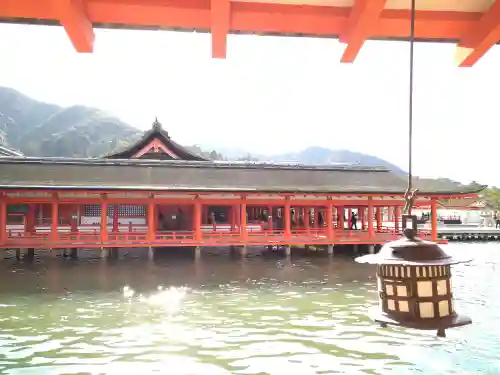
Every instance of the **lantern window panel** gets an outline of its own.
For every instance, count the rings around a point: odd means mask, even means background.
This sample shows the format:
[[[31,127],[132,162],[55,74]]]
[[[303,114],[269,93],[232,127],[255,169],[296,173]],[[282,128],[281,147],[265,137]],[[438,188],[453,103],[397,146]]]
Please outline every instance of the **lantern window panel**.
[[[392,299],[388,299],[387,302],[387,306],[388,310],[395,311],[396,309],[395,305],[395,301]]]
[[[406,280],[397,281],[391,280],[384,280],[384,286],[385,292],[388,296],[409,297],[411,293],[410,290],[410,286],[406,281]]]
[[[391,284],[387,284],[385,285],[386,293],[389,296],[393,296],[394,294],[394,286]]]
[[[408,289],[406,285],[397,285],[396,290],[397,296],[406,297],[408,296]]]
[[[448,293],[447,280],[438,280],[436,281],[437,285],[437,294],[441,296],[443,295],[447,295]]]
[[[432,302],[419,302],[420,317],[423,318],[434,318],[434,303]]]
[[[399,311],[402,312],[409,313],[410,311],[409,306],[409,302],[404,300],[399,300],[398,303]]]
[[[441,317],[445,317],[450,315],[450,301],[446,300],[440,300],[438,304],[439,316]]]
[[[433,282],[431,281],[418,281],[417,284],[417,288],[418,296],[421,297],[432,297],[433,295]]]

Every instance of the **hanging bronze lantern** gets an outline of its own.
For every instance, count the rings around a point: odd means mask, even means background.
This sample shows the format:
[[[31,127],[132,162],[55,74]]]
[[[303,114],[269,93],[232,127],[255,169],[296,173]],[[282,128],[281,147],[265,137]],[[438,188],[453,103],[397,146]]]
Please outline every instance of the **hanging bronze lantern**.
[[[377,275],[379,299],[379,308],[374,315],[374,320],[383,326],[392,325],[424,330],[437,330],[438,336],[445,337],[445,329],[455,327],[467,325],[473,322],[467,316],[460,316],[454,311],[451,283],[451,265],[466,262],[452,257],[445,252],[435,243],[422,240],[416,236],[416,231],[415,227],[403,229],[404,238],[385,244],[379,253],[367,255],[356,258],[356,262],[363,263],[377,264]],[[417,219],[406,214],[403,223]]]

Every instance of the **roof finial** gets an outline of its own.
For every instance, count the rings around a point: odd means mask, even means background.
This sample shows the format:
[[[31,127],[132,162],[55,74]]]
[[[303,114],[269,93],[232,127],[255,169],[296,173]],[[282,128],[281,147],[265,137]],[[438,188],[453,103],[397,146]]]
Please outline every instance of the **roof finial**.
[[[155,121],[153,123],[152,128],[155,130],[162,130],[162,126],[160,122],[158,120],[156,116],[155,117]]]

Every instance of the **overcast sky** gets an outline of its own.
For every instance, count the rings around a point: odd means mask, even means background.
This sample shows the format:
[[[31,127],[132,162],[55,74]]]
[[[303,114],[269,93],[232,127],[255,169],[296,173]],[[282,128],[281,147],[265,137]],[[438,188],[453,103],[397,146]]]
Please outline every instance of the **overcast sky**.
[[[396,42],[367,42],[355,64],[339,64],[343,46],[335,40],[246,36],[230,36],[226,61],[210,58],[210,36],[204,34],[143,31],[96,30],[95,54],[76,54],[62,28],[36,26],[0,25],[0,85],[14,88],[39,100],[66,106],[77,104],[98,107],[141,129],[149,128],[156,115],[175,140],[184,144],[198,144],[229,148],[244,148],[251,152],[274,153],[299,150],[312,145],[353,150],[378,156],[406,169],[407,160],[408,84],[409,44]],[[454,65],[454,46],[445,44],[418,44],[416,48],[414,133],[415,137],[414,172],[426,176],[444,176],[464,181],[476,180],[500,185],[500,176],[496,168],[500,150],[497,129],[499,107],[500,53],[498,48],[493,49],[474,68],[460,69]]]

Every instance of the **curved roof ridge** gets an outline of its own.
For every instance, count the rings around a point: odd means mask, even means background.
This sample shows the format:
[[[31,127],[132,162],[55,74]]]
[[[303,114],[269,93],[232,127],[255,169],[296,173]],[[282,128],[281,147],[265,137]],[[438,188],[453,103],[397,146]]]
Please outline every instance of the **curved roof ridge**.
[[[187,149],[187,148],[172,140],[167,131],[163,127],[161,124],[156,116],[155,120],[152,124],[151,128],[143,133],[143,135],[140,139],[124,148],[118,150],[116,149],[94,159],[107,158],[132,158],[131,154],[136,152],[144,147],[155,138],[160,140],[169,148],[171,147],[176,154],[180,153],[183,156],[189,160],[207,161],[209,160]],[[129,157],[125,157],[128,153]]]

